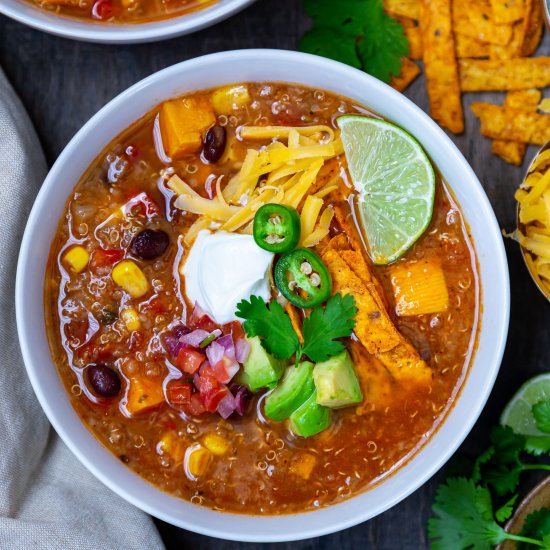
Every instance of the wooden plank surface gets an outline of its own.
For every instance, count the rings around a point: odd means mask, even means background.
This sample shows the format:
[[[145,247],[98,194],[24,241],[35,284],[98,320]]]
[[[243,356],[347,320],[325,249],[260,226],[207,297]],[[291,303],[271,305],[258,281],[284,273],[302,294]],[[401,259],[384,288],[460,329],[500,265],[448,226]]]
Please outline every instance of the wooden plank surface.
[[[18,92],[35,125],[48,159],[51,164],[76,131],[102,106],[124,89],[154,72],[180,61],[208,53],[241,48],[269,48],[296,49],[299,36],[309,26],[299,0],[260,0],[257,4],[229,20],[194,35],[157,43],[131,46],[113,46],[81,43],[55,37],[30,29],[0,15],[0,64]],[[509,339],[500,375],[483,415],[462,447],[462,451],[471,454],[481,451],[486,445],[489,430],[507,401],[524,380],[550,368],[550,307],[531,282],[515,243],[506,240],[511,279],[512,305]],[[313,548],[354,548],[384,550],[422,549],[428,547],[425,529],[436,487],[442,477],[440,473],[400,504],[371,521],[334,535],[312,540],[276,545],[241,544],[210,539],[158,522],[158,526],[168,548],[198,550],[240,548],[247,549],[274,548],[303,550]],[[467,94],[464,100],[466,131],[462,136],[451,136],[482,182],[502,227],[510,231],[514,227],[515,209],[513,193],[525,169],[510,166],[490,154],[490,141],[479,136],[479,126],[468,107],[475,100],[502,101],[503,93]],[[421,107],[427,110],[427,100],[423,78],[419,78],[405,94]],[[550,55],[550,38],[548,34],[538,54]],[[533,156],[535,149],[530,148],[526,157],[526,165]],[[524,486],[530,485],[527,477]]]

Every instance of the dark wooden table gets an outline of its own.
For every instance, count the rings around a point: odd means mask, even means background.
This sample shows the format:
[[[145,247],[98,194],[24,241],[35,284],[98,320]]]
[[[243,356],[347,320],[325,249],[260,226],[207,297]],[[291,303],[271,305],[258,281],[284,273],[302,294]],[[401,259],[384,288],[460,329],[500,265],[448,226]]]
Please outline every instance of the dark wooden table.
[[[297,49],[299,35],[309,26],[299,0],[259,0],[255,5],[229,20],[193,35],[154,44],[118,46],[88,44],[58,38],[30,29],[0,15],[0,64],[18,92],[36,127],[49,163],[53,163],[72,136],[98,109],[127,87],[156,71],[183,60],[218,51],[247,48],[268,48]],[[550,306],[531,283],[516,244],[506,239],[511,278],[512,304],[509,339],[501,371],[485,411],[460,451],[470,454],[479,452],[486,446],[489,429],[496,422],[504,405],[523,381],[538,373],[547,371],[550,363]],[[371,548],[379,550],[419,549],[428,547],[425,527],[436,488],[442,477],[441,472],[399,505],[370,521],[337,534],[307,541],[276,545],[242,544],[220,541],[182,530],[158,521],[157,525],[168,548],[218,549],[239,548]],[[502,227],[510,231],[514,227],[515,209],[513,193],[525,169],[512,167],[490,154],[490,141],[480,136],[478,124],[467,105],[480,98],[501,101],[503,94],[470,94],[465,97],[466,131],[462,136],[451,136],[472,166],[484,186]],[[419,78],[405,93],[424,110],[428,106],[423,78]],[[539,53],[550,54],[550,38],[547,34]],[[536,150],[531,147],[526,157],[526,166]],[[524,485],[528,487],[530,479],[524,479]]]

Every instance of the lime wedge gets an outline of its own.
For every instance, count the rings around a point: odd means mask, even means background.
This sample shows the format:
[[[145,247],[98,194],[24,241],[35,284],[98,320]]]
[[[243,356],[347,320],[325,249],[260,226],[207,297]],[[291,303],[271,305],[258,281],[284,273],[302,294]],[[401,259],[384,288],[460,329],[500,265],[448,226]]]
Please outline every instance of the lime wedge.
[[[426,230],[432,218],[435,189],[435,174],[431,163],[421,146],[413,137],[397,126],[382,120],[361,116],[350,115],[337,118],[350,174],[359,196],[359,209],[373,261],[377,264],[388,264],[402,256]]]
[[[544,436],[549,437],[549,434],[543,432],[538,429],[531,409],[536,403],[550,399],[550,373],[545,373],[531,379],[522,385],[507,405],[502,414],[500,420],[501,424],[511,427],[516,433],[526,436]]]

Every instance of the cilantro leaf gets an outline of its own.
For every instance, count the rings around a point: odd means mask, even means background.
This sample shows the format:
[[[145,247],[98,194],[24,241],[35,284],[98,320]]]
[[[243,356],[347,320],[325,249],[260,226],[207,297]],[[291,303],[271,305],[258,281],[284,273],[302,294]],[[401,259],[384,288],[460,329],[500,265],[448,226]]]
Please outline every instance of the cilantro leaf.
[[[363,37],[357,44],[358,56],[362,63],[364,71],[387,83],[390,82],[392,76],[398,76],[401,70],[402,64],[401,58],[409,54],[408,42],[401,24],[383,11],[382,0],[370,0],[365,3],[367,11],[363,29],[364,33]]]
[[[355,34],[346,35],[344,31],[340,31],[330,27],[314,27],[305,33],[301,39],[299,48],[302,51],[329,58],[349,65],[355,68],[361,68],[362,64],[358,57],[355,44]]]
[[[449,478],[445,484],[440,485],[432,510],[435,515],[428,520],[428,533],[432,543],[432,550],[462,550],[466,549],[479,550],[489,550],[507,538],[506,532],[494,521],[491,496],[487,489],[476,485],[473,481],[462,478]]]
[[[298,349],[300,345],[298,338],[293,328],[289,317],[278,302],[272,300],[268,307],[261,297],[252,295],[250,301],[242,300],[237,306],[236,316],[245,319],[243,327],[249,337],[259,336],[265,349],[272,355],[280,359],[290,358]]]
[[[525,438],[515,433],[509,427],[497,426],[492,430],[490,438],[493,446],[479,457],[474,468],[474,480],[484,479],[485,483],[494,489],[497,495],[502,496],[515,491],[518,485],[521,472],[526,469],[520,457],[525,445]]]
[[[539,456],[550,452],[550,436],[527,436],[524,450],[529,453],[535,456]]]
[[[516,494],[511,498],[495,512],[495,516],[498,522],[503,522],[510,518],[512,514],[514,506],[517,500],[519,495]]]
[[[550,400],[545,400],[540,402],[539,402],[532,406],[532,412],[536,422],[537,428],[541,431],[550,434]]]
[[[301,50],[341,61],[366,72],[388,83],[393,75],[397,76],[401,72],[402,58],[409,54],[409,46],[402,24],[385,13],[382,0],[318,0],[305,0],[304,3],[307,14],[313,19],[313,27],[305,33],[300,43]]]
[[[337,339],[349,336],[356,324],[354,318],[357,313],[354,296],[336,294],[329,298],[324,309],[320,307],[314,309],[309,316],[304,320],[303,327],[304,344],[299,355],[305,354],[314,362],[324,361],[331,356],[336,355],[344,350],[344,344]]]
[[[550,549],[550,508],[542,508],[528,515],[525,520],[523,529],[520,535],[530,539],[542,539],[544,545],[543,548]],[[525,542],[518,542],[516,546],[518,550],[524,550],[533,549],[532,545]]]

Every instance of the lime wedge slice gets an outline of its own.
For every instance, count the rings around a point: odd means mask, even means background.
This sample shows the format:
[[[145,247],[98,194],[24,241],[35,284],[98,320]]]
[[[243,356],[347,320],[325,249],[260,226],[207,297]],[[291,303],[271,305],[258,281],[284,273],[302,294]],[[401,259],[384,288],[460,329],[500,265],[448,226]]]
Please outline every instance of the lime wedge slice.
[[[501,424],[512,428],[514,432],[526,436],[544,436],[549,437],[549,434],[540,431],[537,427],[536,422],[531,410],[532,406],[539,402],[550,399],[550,373],[545,373],[531,379],[522,385],[507,405],[502,414],[500,420]]]
[[[350,174],[359,196],[359,210],[373,261],[381,265],[393,262],[405,253],[425,231],[432,218],[435,189],[435,175],[431,162],[419,143],[409,134],[393,124],[378,119],[361,116],[350,115],[337,118]]]

